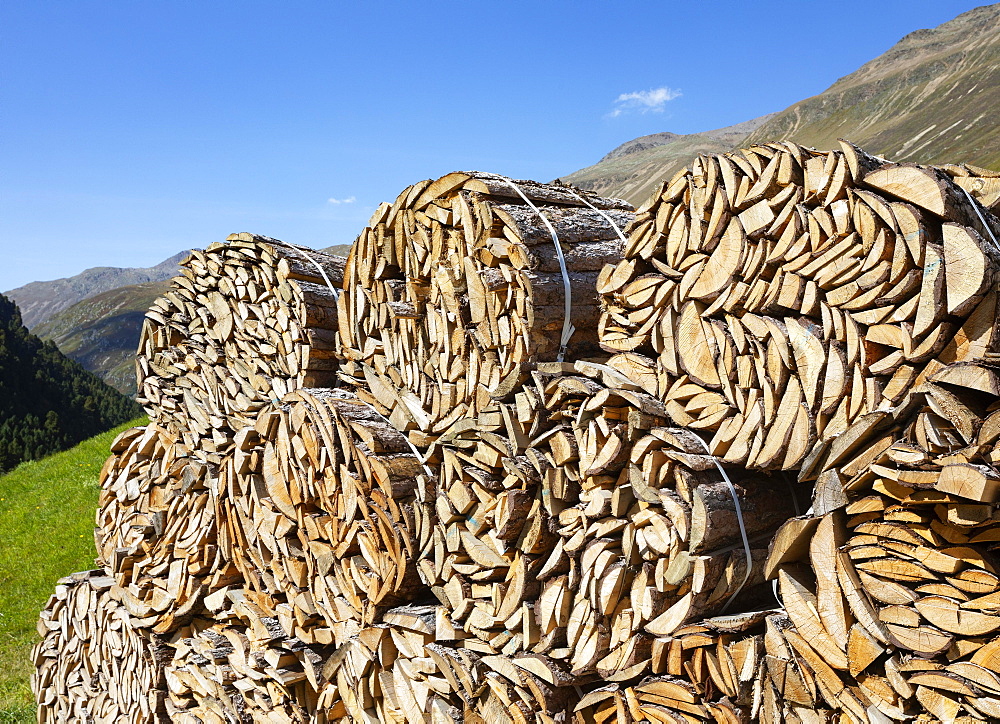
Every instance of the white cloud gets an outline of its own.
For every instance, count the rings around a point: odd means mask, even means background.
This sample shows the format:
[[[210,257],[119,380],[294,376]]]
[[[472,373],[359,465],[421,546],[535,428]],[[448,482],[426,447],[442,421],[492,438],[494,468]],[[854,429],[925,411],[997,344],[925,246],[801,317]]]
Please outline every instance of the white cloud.
[[[329,198],[327,203],[332,205],[351,204],[356,201],[356,196],[351,196],[343,199]]]
[[[615,108],[608,116],[617,117],[628,112],[650,113],[648,112],[658,113],[662,112],[666,103],[682,95],[680,91],[665,86],[648,90],[620,94],[615,100]]]

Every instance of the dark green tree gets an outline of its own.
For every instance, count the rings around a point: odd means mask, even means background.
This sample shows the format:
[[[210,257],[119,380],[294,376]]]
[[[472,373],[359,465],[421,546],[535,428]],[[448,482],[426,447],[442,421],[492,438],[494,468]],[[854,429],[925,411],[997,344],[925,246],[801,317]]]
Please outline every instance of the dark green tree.
[[[139,406],[63,355],[52,342],[43,342],[25,328],[16,304],[0,294],[0,472],[11,469],[24,460],[35,459],[62,450],[141,414]]]

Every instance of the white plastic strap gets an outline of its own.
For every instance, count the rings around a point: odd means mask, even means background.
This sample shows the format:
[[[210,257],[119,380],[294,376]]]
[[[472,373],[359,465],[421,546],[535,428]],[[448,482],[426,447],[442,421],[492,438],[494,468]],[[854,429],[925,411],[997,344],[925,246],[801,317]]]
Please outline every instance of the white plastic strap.
[[[555,248],[563,280],[564,292],[564,320],[559,350],[556,361],[563,362],[570,339],[575,330],[571,320],[572,309],[571,286],[564,255],[554,228],[548,219],[534,203],[528,198],[514,181],[510,179],[506,179],[508,183],[526,203],[530,207],[535,211],[542,220],[550,234]]]
[[[976,213],[983,227],[989,235],[993,243],[995,249],[1000,253],[1000,242],[996,237],[980,211],[980,205],[974,199],[968,190],[963,187],[960,187],[965,194]]]
[[[752,555],[741,507],[736,489],[728,475],[716,456],[712,454],[706,442],[700,437],[695,435],[705,449],[706,453],[710,455],[728,486],[734,503],[746,558],[746,570],[743,579],[738,587],[729,597],[726,603],[721,609],[720,614],[724,614],[732,602],[738,595],[750,577],[752,566]]]
[[[571,195],[577,198],[590,208],[596,212],[608,222],[616,232],[620,239],[626,244],[628,240],[627,238],[621,229],[605,211],[595,206],[583,196],[568,189],[566,189]]]
[[[341,289],[337,289],[332,283],[325,270],[312,256],[306,248],[286,242],[280,242],[284,245],[302,254],[316,268],[336,299],[339,299]]]

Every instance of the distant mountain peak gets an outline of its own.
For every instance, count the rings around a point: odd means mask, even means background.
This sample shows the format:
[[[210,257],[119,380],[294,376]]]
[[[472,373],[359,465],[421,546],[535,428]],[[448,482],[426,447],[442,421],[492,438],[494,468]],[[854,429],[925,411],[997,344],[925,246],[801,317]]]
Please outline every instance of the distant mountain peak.
[[[58,313],[85,299],[101,293],[125,286],[166,280],[178,273],[178,263],[190,253],[184,250],[150,268],[92,267],[72,277],[46,281],[33,282],[5,293],[20,307],[25,326],[32,329]]]
[[[599,163],[607,161],[658,146],[664,145],[678,138],[679,134],[667,132],[662,132],[643,136],[633,139],[622,144],[617,147],[600,159]]]

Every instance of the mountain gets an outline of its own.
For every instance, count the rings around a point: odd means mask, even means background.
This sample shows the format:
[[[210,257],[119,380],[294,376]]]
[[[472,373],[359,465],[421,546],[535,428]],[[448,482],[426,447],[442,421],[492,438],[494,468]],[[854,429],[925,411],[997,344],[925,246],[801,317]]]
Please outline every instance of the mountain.
[[[85,439],[138,416],[142,412],[136,403],[104,383],[75,362],[63,355],[51,341],[44,342],[25,328],[17,304],[0,294],[0,472],[13,468],[22,461],[36,459],[71,446]]]
[[[50,318],[55,314],[95,294],[130,285],[167,280],[176,274],[178,263],[187,256],[188,251],[183,251],[154,266],[147,268],[132,268],[98,267],[88,269],[72,277],[48,281],[34,282],[4,293],[21,307],[24,324],[30,329]]]
[[[904,37],[891,49],[835,83],[823,93],[801,101],[780,112],[717,131],[684,135],[661,133],[634,139],[612,151],[596,164],[561,178],[565,181],[640,205],[659,182],[690,163],[697,154],[726,151],[754,144],[785,140],[826,150],[835,147],[838,138],[847,138],[871,152],[897,160],[924,163],[966,163],[1000,170],[1000,4],[975,8],[933,29],[918,30]]]
[[[134,396],[136,392],[135,356],[145,313],[156,298],[169,290],[171,283],[167,280],[124,286],[89,297],[53,315],[32,330],[42,339],[54,342],[61,352],[124,394]]]
[[[746,144],[788,139],[825,150],[835,147],[838,137],[846,137],[870,151],[900,161],[937,164],[962,162],[1000,170],[1000,19],[1000,4],[975,8],[933,29],[918,30],[904,37],[892,49],[836,82],[823,93],[796,103],[768,120],[745,139]]]
[[[732,149],[750,132],[770,118],[765,116],[732,126],[696,134],[659,133],[637,138],[619,146],[607,154],[596,164],[565,176],[561,180],[596,192],[601,195],[624,198],[637,205],[646,199],[660,180],[667,179],[702,153],[720,153]]]

